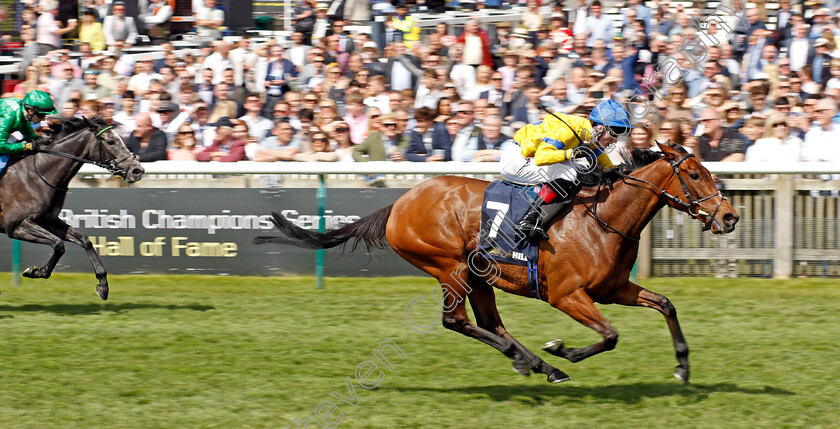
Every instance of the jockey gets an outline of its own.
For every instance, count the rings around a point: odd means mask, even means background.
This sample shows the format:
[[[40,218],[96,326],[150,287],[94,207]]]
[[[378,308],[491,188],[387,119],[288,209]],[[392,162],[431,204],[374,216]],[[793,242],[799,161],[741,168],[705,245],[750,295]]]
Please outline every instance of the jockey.
[[[46,139],[42,139],[34,131],[31,123],[40,123],[45,119],[46,115],[56,113],[51,97],[44,91],[36,90],[27,93],[23,100],[8,98],[0,100],[0,156],[15,154],[28,150],[32,151],[37,150],[39,144],[43,144]],[[9,142],[10,135],[17,131],[22,132],[25,142]]]
[[[520,146],[513,145],[501,155],[501,175],[510,182],[527,185],[537,185],[529,189],[531,208],[516,224],[515,229],[527,235],[549,238],[541,226],[542,206],[554,203],[568,203],[579,189],[578,172],[588,172],[597,167],[604,169],[614,166],[604,149],[615,143],[618,136],[628,134],[631,127],[627,112],[618,102],[608,100],[596,105],[588,119],[582,117],[557,113],[545,117],[543,121],[527,125],[520,129],[513,138]]]

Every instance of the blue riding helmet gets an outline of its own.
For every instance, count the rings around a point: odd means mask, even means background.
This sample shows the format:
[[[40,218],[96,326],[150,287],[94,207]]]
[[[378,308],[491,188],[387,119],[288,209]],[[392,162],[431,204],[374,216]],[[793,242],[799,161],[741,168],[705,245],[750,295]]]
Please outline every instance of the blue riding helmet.
[[[592,122],[597,125],[603,125],[614,134],[626,135],[628,130],[632,128],[629,116],[626,110],[617,102],[613,100],[607,100],[600,103],[594,108],[589,117]]]

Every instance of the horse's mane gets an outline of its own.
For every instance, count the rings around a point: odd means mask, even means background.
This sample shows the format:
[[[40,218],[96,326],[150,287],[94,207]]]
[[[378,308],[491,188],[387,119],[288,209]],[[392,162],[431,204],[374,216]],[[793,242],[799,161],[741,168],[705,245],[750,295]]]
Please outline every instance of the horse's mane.
[[[578,175],[578,178],[584,187],[593,187],[606,185],[610,185],[622,177],[616,172],[620,170],[626,173],[632,172],[640,168],[651,164],[664,156],[663,152],[646,149],[635,148],[629,149],[623,147],[618,149],[618,153],[622,160],[620,164],[614,168],[605,170],[595,169],[593,171]],[[683,151],[685,149],[679,148]]]
[[[98,129],[102,129],[108,125],[102,117],[98,115],[89,119],[71,117],[63,120],[57,125],[52,125],[52,136],[54,140],[60,137],[65,136],[86,128],[93,126]]]

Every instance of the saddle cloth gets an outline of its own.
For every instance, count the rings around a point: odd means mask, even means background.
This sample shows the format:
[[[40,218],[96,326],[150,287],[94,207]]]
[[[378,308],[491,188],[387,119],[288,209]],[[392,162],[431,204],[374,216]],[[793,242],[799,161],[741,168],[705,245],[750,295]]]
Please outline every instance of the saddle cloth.
[[[534,200],[528,193],[532,192],[533,186],[520,185],[505,181],[494,181],[486,189],[482,206],[481,227],[479,245],[479,251],[482,256],[494,260],[511,264],[527,266],[532,296],[539,299],[537,264],[538,258],[539,238],[524,236],[514,230],[515,223],[524,216],[529,209],[529,202]]]

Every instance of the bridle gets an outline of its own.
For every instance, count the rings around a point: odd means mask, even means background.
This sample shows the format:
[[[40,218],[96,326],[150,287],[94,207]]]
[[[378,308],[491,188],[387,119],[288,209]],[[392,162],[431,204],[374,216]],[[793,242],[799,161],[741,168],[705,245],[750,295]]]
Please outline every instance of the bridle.
[[[125,169],[121,169],[117,166],[134,155],[130,153],[126,156],[120,159],[112,158],[106,160],[104,146],[104,140],[102,134],[115,127],[109,125],[95,133],[100,161],[95,161],[66,153],[47,149],[38,149],[37,152],[63,157],[77,162],[92,164],[107,170],[112,173],[111,177],[118,176],[126,179],[131,165],[127,166]],[[68,188],[60,188],[48,182],[40,172],[36,162],[37,157],[32,156],[34,169],[42,181],[53,189],[64,192]]]
[[[694,157],[694,154],[688,153],[676,160],[666,158],[672,167],[674,173],[680,181],[685,196],[685,200],[645,180],[630,175],[619,170],[615,171],[620,177],[638,182],[643,183],[653,188],[660,196],[670,201],[674,204],[684,208],[686,212],[694,218],[698,218],[702,215],[710,216],[708,220],[703,222],[704,226],[703,231],[711,230],[712,225],[716,222],[716,216],[722,204],[727,198],[719,190],[715,193],[706,196],[698,199],[689,189],[686,182],[679,171],[679,165],[689,158]],[[639,238],[631,237],[618,230],[599,218],[596,212],[597,208],[597,194],[599,194],[601,189],[600,183],[596,197],[596,201],[592,208],[584,203],[584,206],[604,228],[616,233],[626,239],[639,242]],[[701,209],[700,203],[715,197],[720,197],[720,201],[711,215]]]

